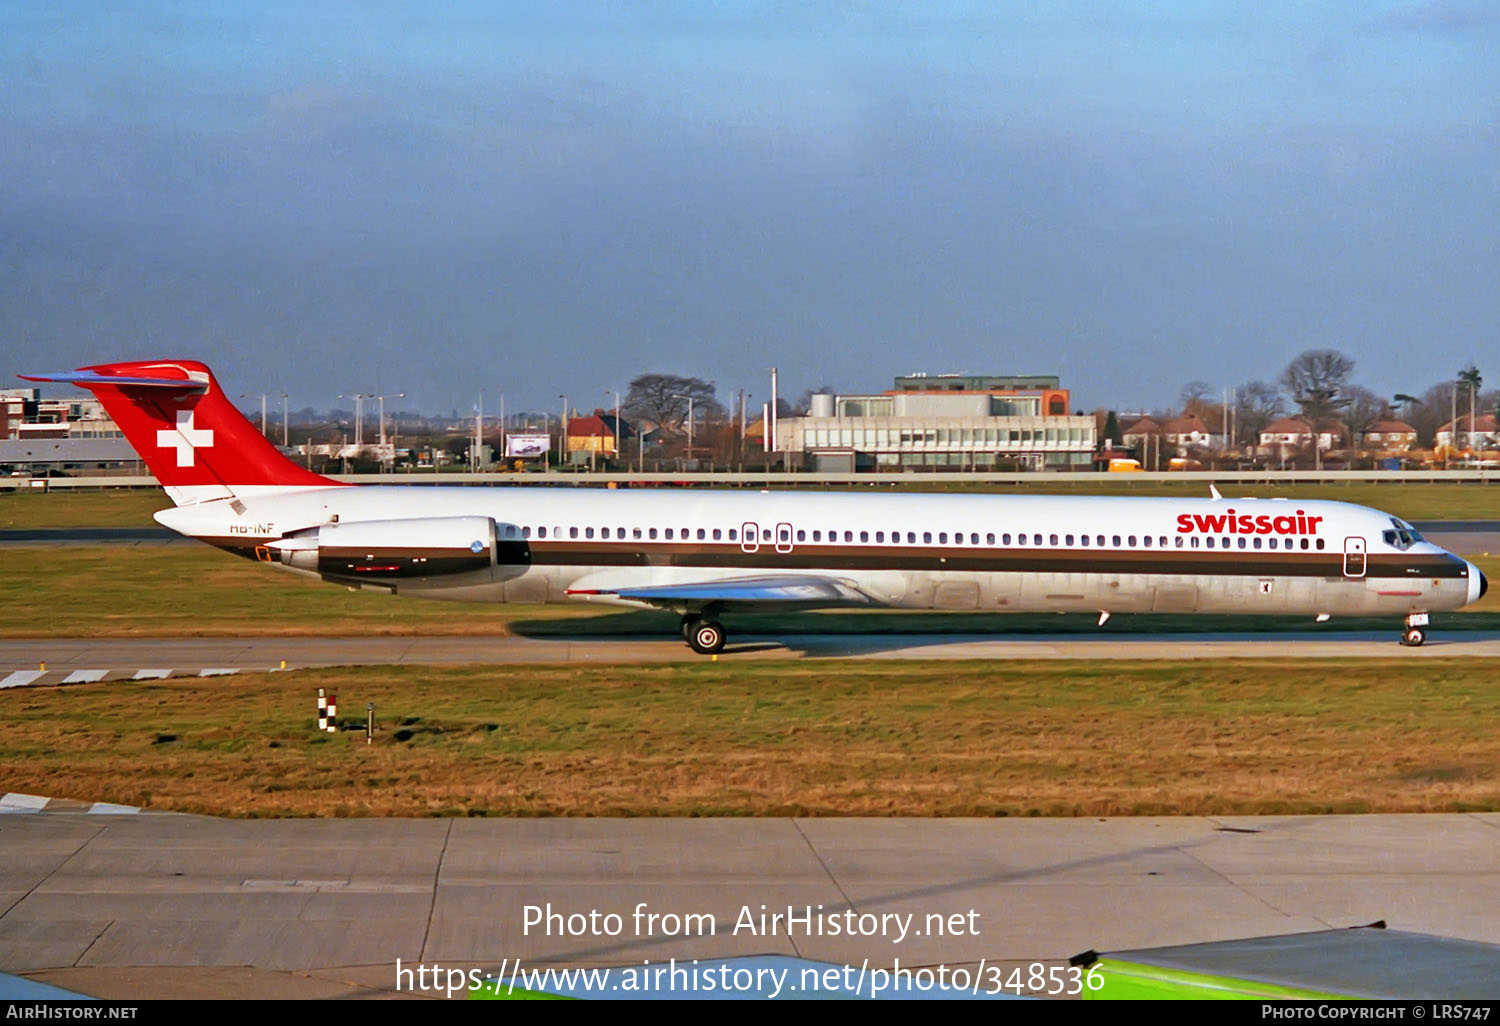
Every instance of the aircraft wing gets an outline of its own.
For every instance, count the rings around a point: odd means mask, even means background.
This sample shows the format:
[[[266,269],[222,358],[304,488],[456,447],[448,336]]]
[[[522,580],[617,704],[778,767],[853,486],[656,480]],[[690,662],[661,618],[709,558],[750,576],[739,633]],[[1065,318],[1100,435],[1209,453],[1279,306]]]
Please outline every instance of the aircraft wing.
[[[833,578],[810,575],[778,574],[658,585],[626,586],[570,590],[568,594],[589,595],[609,595],[658,607],[680,611],[697,611],[712,607],[716,611],[769,611],[871,604],[871,599],[851,584]]]

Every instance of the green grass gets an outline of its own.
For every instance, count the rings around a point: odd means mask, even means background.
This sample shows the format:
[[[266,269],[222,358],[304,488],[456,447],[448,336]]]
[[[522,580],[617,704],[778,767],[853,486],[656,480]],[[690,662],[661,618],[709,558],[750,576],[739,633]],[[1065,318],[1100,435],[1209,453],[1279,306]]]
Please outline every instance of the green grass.
[[[208,546],[8,547],[0,551],[5,572],[0,574],[0,637],[124,637],[475,634],[513,633],[531,636],[675,635],[678,620],[670,613],[578,605],[465,604],[353,591],[238,558]],[[1068,632],[1098,633],[1094,615],[874,611],[734,615],[726,622],[734,634],[874,633],[1022,634]],[[1395,618],[1340,618],[1319,626],[1310,617],[1118,614],[1104,630],[1119,633],[1395,629]],[[1433,630],[1500,630],[1500,587],[1494,587],[1482,602],[1459,612],[1434,614]],[[1492,581],[1500,581],[1500,556],[1474,558]]]
[[[163,492],[155,487],[90,491],[62,491],[43,493],[0,491],[0,530],[117,527],[156,527],[153,512],[173,505]]]
[[[1316,485],[1224,485],[1225,495],[1337,500],[1375,507],[1410,520],[1473,519],[1500,519],[1500,486],[1440,482],[1403,484],[1354,482]],[[0,492],[0,529],[152,526],[151,512],[171,505],[163,493],[155,488],[33,493]],[[1104,480],[1077,482],[1059,475],[1041,475],[1023,484],[892,482],[874,476],[869,483],[835,487],[854,491],[907,490],[975,493],[1206,497],[1209,491],[1206,482],[1137,482],[1132,475],[1119,474]]]
[[[1500,698],[1491,664],[1483,660],[1352,660],[1197,663],[941,663],[805,661],[637,666],[353,669],[0,691],[0,778],[8,790],[235,816],[448,815],[1115,815],[1463,811],[1500,809]],[[349,732],[330,736],[313,731],[315,687],[337,693]],[[373,746],[363,743],[363,709],[374,701],[380,726]]]

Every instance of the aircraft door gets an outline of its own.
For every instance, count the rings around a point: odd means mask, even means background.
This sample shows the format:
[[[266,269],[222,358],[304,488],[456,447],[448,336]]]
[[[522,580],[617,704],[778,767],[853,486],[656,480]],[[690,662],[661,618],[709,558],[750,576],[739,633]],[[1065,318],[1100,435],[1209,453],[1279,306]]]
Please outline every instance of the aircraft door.
[[[1344,542],[1343,575],[1349,578],[1362,578],[1366,575],[1367,564],[1366,543],[1364,537],[1346,537]]]
[[[752,522],[744,522],[741,529],[741,547],[743,552],[750,553],[757,552],[760,544],[760,532],[757,524]]]
[[[793,532],[790,523],[780,523],[776,525],[775,542],[775,548],[778,553],[790,553],[793,548]]]

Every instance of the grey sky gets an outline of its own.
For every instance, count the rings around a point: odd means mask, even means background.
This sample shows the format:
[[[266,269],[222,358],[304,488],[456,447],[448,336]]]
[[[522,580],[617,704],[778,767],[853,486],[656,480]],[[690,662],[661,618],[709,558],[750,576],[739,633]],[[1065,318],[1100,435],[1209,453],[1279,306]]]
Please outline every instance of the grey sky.
[[[435,4],[0,4],[0,345],[5,373],[171,354],[207,360],[232,392],[290,391],[294,405],[332,406],[338,392],[407,390],[413,407],[470,409],[476,389],[531,407],[592,406],[644,370],[700,375],[765,398],[767,367],[778,363],[789,392],[825,381],[846,390],[880,389],[908,371],[1060,372],[1082,406],[1165,405],[1192,378],[1221,387],[1275,374],[1302,348],[1333,346],[1356,357],[1356,377],[1381,393],[1423,387],[1472,360],[1500,380],[1500,34],[1500,3],[1134,4]]]

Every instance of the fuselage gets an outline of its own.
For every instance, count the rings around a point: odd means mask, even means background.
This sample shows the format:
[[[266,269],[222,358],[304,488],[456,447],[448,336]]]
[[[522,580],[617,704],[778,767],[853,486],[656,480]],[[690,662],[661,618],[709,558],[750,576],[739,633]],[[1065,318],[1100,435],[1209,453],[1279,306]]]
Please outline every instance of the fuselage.
[[[1453,609],[1478,599],[1485,584],[1475,566],[1421,539],[1410,526],[1378,510],[1339,502],[1262,499],[1197,499],[924,494],[877,489],[852,492],[367,486],[290,490],[271,488],[163,511],[156,518],[171,528],[241,554],[298,570],[286,547],[331,525],[390,522],[403,544],[377,553],[331,547],[300,571],[351,586],[444,599],[497,602],[628,601],[609,589],[719,580],[785,572],[835,579],[873,605],[922,609],[1351,614],[1398,614]],[[462,565],[424,559],[423,521],[473,517],[493,521],[484,560]]]

